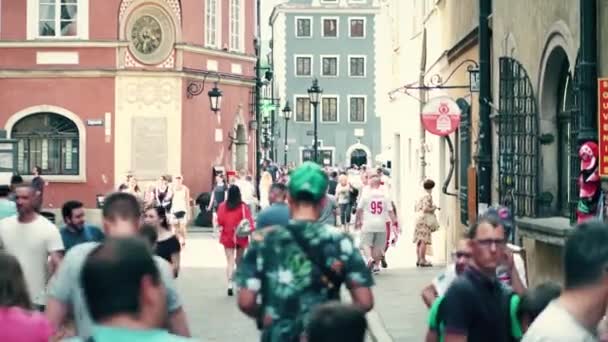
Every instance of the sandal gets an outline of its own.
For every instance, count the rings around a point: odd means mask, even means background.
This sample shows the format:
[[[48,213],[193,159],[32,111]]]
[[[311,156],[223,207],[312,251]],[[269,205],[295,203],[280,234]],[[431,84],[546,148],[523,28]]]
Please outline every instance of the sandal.
[[[433,267],[433,264],[430,262],[427,261],[420,263],[420,267]]]

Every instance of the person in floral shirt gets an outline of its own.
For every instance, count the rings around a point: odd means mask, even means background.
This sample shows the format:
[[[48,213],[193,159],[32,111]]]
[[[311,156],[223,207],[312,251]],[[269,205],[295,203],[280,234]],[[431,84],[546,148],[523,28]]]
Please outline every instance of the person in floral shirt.
[[[333,300],[339,300],[339,288],[343,282],[349,290],[354,304],[364,311],[369,311],[373,306],[373,296],[371,290],[373,279],[360,254],[350,237],[334,227],[317,223],[322,209],[328,183],[327,176],[317,164],[306,162],[291,174],[289,186],[289,202],[292,218],[288,226],[274,226],[252,233],[250,246],[237,270],[236,281],[239,288],[238,301],[239,309],[256,320],[262,331],[261,342],[278,341],[283,342],[300,341],[308,324],[310,314],[317,305]],[[258,296],[262,298],[258,304]]]

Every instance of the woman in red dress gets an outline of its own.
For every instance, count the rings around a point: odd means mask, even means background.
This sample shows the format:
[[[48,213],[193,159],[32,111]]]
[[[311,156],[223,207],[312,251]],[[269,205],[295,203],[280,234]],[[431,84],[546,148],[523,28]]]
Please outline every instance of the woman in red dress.
[[[228,288],[227,292],[229,297],[233,295],[233,275],[235,266],[239,263],[249,242],[249,237],[236,237],[236,228],[243,219],[248,219],[252,231],[254,228],[254,224],[252,216],[248,206],[242,201],[240,189],[237,186],[233,185],[228,189],[227,200],[221,203],[217,210],[217,221],[220,231],[220,242],[224,247],[227,264],[226,272],[228,283]]]

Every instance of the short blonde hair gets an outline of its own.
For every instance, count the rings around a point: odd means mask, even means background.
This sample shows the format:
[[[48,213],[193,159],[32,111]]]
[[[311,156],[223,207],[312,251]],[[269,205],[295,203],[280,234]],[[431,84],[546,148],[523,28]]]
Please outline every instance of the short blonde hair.
[[[341,183],[348,182],[348,178],[345,174],[341,174],[338,178],[339,183]]]

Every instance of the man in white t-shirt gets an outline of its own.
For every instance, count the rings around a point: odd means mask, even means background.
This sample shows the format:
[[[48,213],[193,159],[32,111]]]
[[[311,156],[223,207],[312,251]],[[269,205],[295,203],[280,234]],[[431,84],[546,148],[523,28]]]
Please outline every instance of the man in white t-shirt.
[[[249,207],[253,216],[257,210],[257,201],[255,192],[255,188],[252,182],[252,178],[247,175],[245,171],[241,171],[239,174],[239,178],[235,181],[235,185],[240,189],[242,201]]]
[[[398,224],[389,198],[386,194],[380,187],[380,180],[378,176],[374,175],[369,178],[370,188],[364,191],[357,205],[356,228],[361,230],[361,245],[369,267],[375,272],[379,271],[379,263],[383,256],[387,237],[386,227],[386,223],[389,219],[398,230]]]
[[[608,263],[608,225],[599,221],[588,221],[577,226],[566,242],[564,249],[564,290],[558,299],[552,301],[530,326],[523,338],[522,342],[539,342],[544,341],[567,342],[591,342],[598,341],[595,335],[598,325],[606,313],[608,301],[608,275],[607,271]]]
[[[0,238],[3,242],[4,249],[17,258],[23,270],[29,293],[33,302],[39,310],[43,310],[46,303],[47,262],[50,255],[50,268],[48,273],[52,275],[58,267],[63,255],[64,245],[58,228],[35,211],[39,200],[35,189],[28,185],[21,185],[16,190],[17,215],[6,218],[0,221]]]

